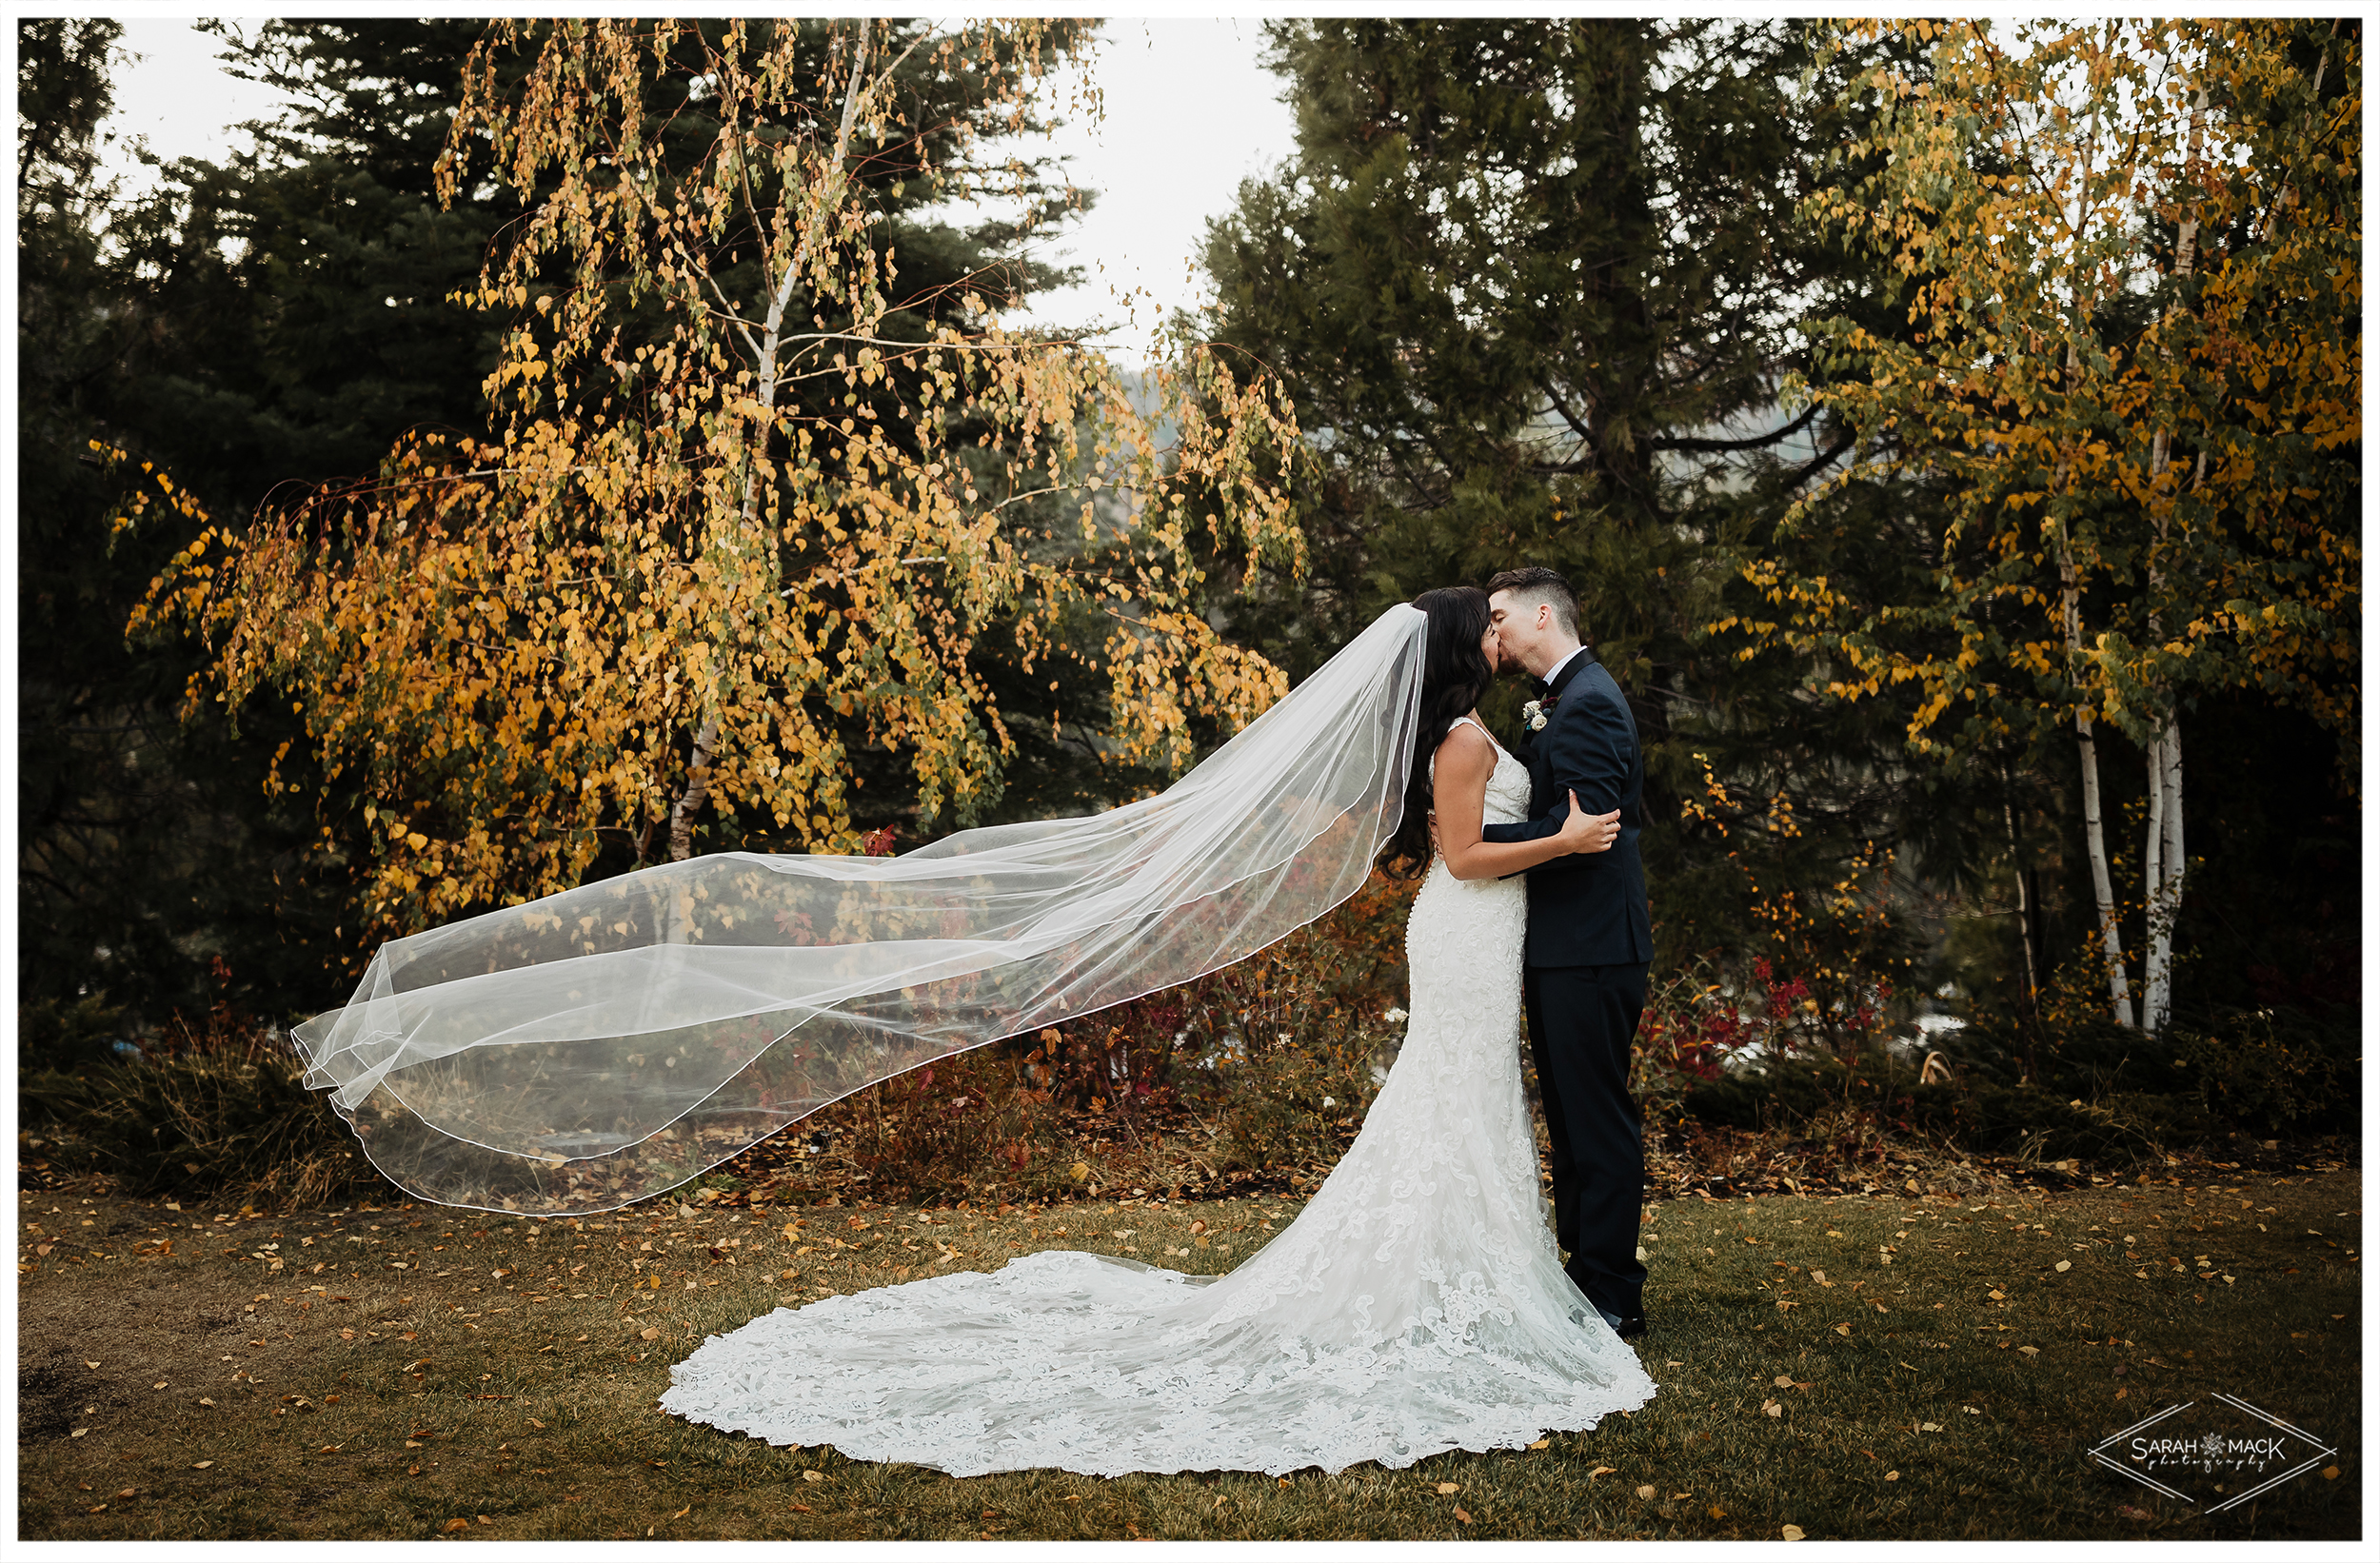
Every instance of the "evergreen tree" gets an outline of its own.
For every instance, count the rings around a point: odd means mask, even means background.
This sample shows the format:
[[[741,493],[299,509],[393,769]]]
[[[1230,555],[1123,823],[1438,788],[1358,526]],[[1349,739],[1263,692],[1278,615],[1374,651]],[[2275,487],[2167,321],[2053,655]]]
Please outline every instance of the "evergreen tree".
[[[1579,588],[1584,632],[1628,693],[1647,747],[1647,853],[1662,963],[1812,939],[1825,923],[1884,960],[1895,940],[1843,900],[1847,868],[1877,870],[1915,818],[1916,788],[1890,716],[1827,709],[1802,665],[1713,650],[1705,630],[1746,597],[1721,543],[1825,472],[1845,447],[1822,419],[1779,408],[1780,381],[1807,359],[1796,323],[1812,305],[1872,311],[1865,276],[1795,220],[1795,205],[1824,179],[1841,129],[1806,30],[1788,23],[1468,20],[1280,22],[1270,26],[1271,66],[1290,81],[1299,108],[1298,152],[1275,178],[1242,186],[1238,212],[1211,229],[1205,259],[1221,297],[1221,335],[1283,378],[1319,451],[1303,500],[1316,560],[1304,590],[1251,580],[1236,610],[1240,634],[1302,671],[1389,602],[1519,563],[1554,565]],[[1914,486],[1843,504],[1843,567],[1889,576],[1914,564],[1889,546],[1897,507],[1928,502]]]

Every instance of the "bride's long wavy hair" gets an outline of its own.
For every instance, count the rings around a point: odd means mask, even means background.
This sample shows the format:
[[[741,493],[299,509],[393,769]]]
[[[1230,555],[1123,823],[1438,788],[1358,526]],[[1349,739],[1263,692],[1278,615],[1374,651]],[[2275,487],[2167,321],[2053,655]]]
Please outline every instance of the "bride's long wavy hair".
[[[1377,861],[1393,877],[1409,879],[1428,864],[1431,855],[1427,819],[1434,805],[1430,761],[1457,720],[1474,708],[1492,683],[1495,668],[1479,644],[1491,625],[1488,594],[1478,588],[1466,585],[1434,589],[1419,594],[1411,604],[1428,616],[1420,718],[1400,821]]]

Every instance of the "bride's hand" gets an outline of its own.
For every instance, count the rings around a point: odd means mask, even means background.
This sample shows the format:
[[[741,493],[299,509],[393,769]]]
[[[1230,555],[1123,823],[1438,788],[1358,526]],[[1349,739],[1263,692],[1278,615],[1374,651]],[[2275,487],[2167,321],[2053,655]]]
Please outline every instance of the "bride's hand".
[[[1574,854],[1593,854],[1608,850],[1616,841],[1619,832],[1619,810],[1593,816],[1583,813],[1573,789],[1568,795],[1570,810],[1557,838]]]

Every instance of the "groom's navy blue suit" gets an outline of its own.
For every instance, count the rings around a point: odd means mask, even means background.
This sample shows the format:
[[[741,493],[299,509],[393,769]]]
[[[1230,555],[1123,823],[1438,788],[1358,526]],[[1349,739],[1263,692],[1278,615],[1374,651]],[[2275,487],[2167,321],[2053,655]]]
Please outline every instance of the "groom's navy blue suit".
[[[1634,719],[1616,683],[1590,650],[1582,649],[1562,665],[1540,695],[1547,721],[1523,744],[1532,779],[1529,821],[1483,827],[1484,841],[1524,842],[1557,833],[1574,792],[1588,814],[1620,811],[1618,838],[1605,853],[1563,856],[1527,870],[1528,915],[1524,973],[1526,1021],[1550,1134],[1557,1239],[1570,1255],[1565,1269],[1592,1301],[1621,1319],[1641,1316],[1645,1269],[1637,1259],[1643,1180],[1640,1119],[1627,1087],[1633,1038],[1643,1008],[1652,945],[1647,893],[1639,846],[1643,762]]]

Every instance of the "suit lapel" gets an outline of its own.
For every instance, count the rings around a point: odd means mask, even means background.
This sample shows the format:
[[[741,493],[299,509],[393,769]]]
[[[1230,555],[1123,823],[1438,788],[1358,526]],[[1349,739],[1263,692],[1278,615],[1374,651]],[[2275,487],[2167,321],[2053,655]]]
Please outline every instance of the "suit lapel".
[[[1533,742],[1529,760],[1532,781],[1532,815],[1544,814],[1554,803],[1550,759],[1542,757]],[[1585,668],[1597,661],[1592,648],[1583,648],[1568,660],[1550,683],[1546,695],[1540,698],[1550,705],[1557,705],[1564,693]]]
[[[1586,667],[1597,663],[1597,659],[1592,648],[1583,648],[1565,663],[1551,683],[1547,699],[1557,702],[1565,690]]]

